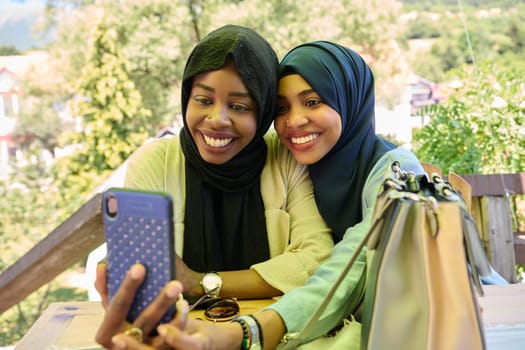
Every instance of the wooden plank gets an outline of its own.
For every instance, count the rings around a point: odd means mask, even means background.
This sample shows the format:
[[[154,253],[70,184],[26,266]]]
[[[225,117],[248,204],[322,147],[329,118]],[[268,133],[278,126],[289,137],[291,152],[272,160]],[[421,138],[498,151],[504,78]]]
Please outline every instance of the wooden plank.
[[[472,196],[501,196],[517,194],[525,194],[525,173],[518,173],[514,174],[490,174],[486,175],[478,174],[466,174],[460,175],[472,186]]]
[[[473,212],[472,211],[472,188],[468,182],[459,175],[451,171],[448,176],[448,181],[456,191],[458,191],[465,202],[469,213]]]
[[[511,284],[509,285],[487,285],[483,286],[484,292],[484,296],[478,297],[478,300],[483,310],[482,315],[485,327],[500,327],[504,325],[525,325],[525,284]]]
[[[46,349],[98,349],[102,350],[103,348],[95,342],[95,336],[104,315],[104,311],[100,302],[56,302],[50,304],[25,335],[16,345],[15,350]]]
[[[523,232],[518,232],[514,234],[514,244],[515,250],[516,264],[525,264],[525,233]]]
[[[28,252],[0,275],[0,314],[22,300],[42,286],[50,281],[77,262],[86,257],[91,251],[104,242],[101,208],[101,194],[97,194],[66,220],[39,242]]]
[[[421,164],[423,168],[429,177],[430,177],[435,173],[436,173],[440,176],[442,176],[442,169],[439,167],[430,163],[426,163],[422,162]]]
[[[512,283],[517,282],[515,266],[516,265],[515,256],[510,203],[506,197],[492,196],[485,196],[481,198],[482,216],[482,220],[483,231],[489,234],[489,250],[488,255],[492,265],[506,280]]]

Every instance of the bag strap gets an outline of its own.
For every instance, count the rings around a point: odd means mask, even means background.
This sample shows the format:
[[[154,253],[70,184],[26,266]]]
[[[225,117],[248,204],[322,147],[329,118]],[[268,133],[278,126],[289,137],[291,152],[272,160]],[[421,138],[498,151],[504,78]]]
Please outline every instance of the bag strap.
[[[365,235],[359,243],[351,257],[326,295],[322,303],[317,308],[304,327],[300,332],[286,334],[281,341],[282,344],[286,344],[291,342],[298,343],[307,338],[314,328],[317,322],[332,299],[337,289],[352,267],[371,236],[376,231],[375,228],[381,220],[373,221],[372,225]],[[400,190],[397,185],[399,183],[392,183],[387,181],[384,182],[384,188],[396,188]],[[393,181],[397,181],[398,177],[396,173],[396,169],[392,164],[393,175],[389,180],[396,178],[397,179]],[[373,212],[375,213],[377,209],[377,201]],[[387,191],[383,191],[380,193],[385,195]],[[286,345],[280,349],[287,349]],[[377,219],[376,214],[372,217]],[[394,163],[398,165],[400,163]]]
[[[302,332],[287,334],[281,342],[286,343],[292,340],[296,341],[300,341],[307,338],[310,334],[324,311],[341,283],[346,276],[348,272],[354,264],[362,250],[366,244],[373,231],[374,230],[369,230],[360,242],[350,259],[325,297],[323,301],[317,308],[301,331]]]

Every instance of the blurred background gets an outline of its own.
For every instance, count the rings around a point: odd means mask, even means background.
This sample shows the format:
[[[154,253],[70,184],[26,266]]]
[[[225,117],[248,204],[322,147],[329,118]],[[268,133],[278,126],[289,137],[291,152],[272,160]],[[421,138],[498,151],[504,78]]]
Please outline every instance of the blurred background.
[[[253,27],[271,43],[280,57],[295,45],[312,40],[333,40],[348,46],[362,54],[373,69],[376,79],[376,130],[396,143],[412,149],[422,160],[460,174],[517,173],[525,169],[525,59],[525,1],[459,0],[335,0],[319,2],[315,0],[60,0],[0,0],[0,248],[0,272],[6,269],[92,196],[96,188],[105,182],[135,149],[151,137],[180,128],[179,84],[186,58],[196,42],[212,30],[228,22]],[[84,261],[0,316],[0,346],[13,346],[50,302],[62,300],[88,300]],[[516,231],[525,231],[523,198],[512,202],[516,210]]]

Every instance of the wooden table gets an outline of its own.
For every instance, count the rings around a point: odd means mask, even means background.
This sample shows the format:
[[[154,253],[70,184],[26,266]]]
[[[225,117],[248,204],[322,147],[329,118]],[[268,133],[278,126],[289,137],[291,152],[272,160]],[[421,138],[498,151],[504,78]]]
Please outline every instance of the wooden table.
[[[103,311],[99,302],[59,302],[51,304],[17,345],[14,350],[77,350],[81,349],[86,350],[102,349],[94,341],[94,336],[103,317]],[[499,350],[522,349],[525,342],[525,284],[513,284],[505,286],[484,286],[485,296],[479,298],[479,302],[483,309],[482,315],[487,334],[488,350]],[[260,309],[274,302],[274,300],[248,300],[240,301],[241,313],[246,314],[254,313]],[[191,312],[191,317],[202,317],[202,311],[197,310]]]
[[[94,340],[95,335],[102,320],[103,316],[103,309],[100,302],[56,302],[49,305],[49,306],[39,318],[16,346],[15,350],[95,350],[103,349]],[[252,314],[276,301],[272,299],[264,299],[260,300],[245,300],[239,301],[240,309],[240,314]],[[194,310],[190,312],[190,317],[197,318],[204,318],[204,310]]]

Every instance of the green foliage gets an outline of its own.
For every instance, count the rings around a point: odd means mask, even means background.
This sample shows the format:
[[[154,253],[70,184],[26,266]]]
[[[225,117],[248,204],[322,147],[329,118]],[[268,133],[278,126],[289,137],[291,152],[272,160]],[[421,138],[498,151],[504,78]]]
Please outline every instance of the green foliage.
[[[13,45],[0,45],[0,56],[6,56],[15,55],[19,55],[20,53],[20,51]]]
[[[42,239],[67,217],[71,214],[61,200],[59,192],[52,184],[52,179],[49,167],[43,159],[41,149],[32,148],[26,151],[27,165],[15,167],[14,172],[9,182],[0,182],[0,244],[2,251],[0,258],[0,272],[4,271],[14,262],[31,248],[34,244]],[[57,285],[52,286],[47,284],[20,303],[8,310],[0,316],[0,346],[12,344],[22,337],[50,302],[63,299],[65,295],[72,300],[80,300],[85,293],[77,291],[73,294],[64,294],[64,287]]]
[[[435,38],[442,36],[442,29],[440,24],[436,21],[429,20],[429,19],[422,16],[418,16],[415,20],[409,22],[408,26],[403,36],[407,39],[412,39]]]
[[[519,281],[517,282],[524,283],[525,279],[525,264],[517,264],[516,267],[516,273],[518,280]]]
[[[63,182],[61,188],[70,188],[73,180],[82,194],[92,190],[93,182],[89,180],[94,176],[105,176],[122,164],[125,159],[148,138],[147,126],[150,122],[151,112],[142,107],[141,96],[135,85],[129,78],[125,60],[119,47],[119,34],[115,29],[107,27],[102,20],[93,34],[93,43],[91,52],[79,80],[78,97],[75,107],[76,112],[82,119],[82,130],[78,132],[70,132],[65,137],[66,144],[79,145],[72,156],[60,162],[57,167],[58,171],[63,170],[62,164],[66,161],[70,176],[60,177]]]
[[[474,71],[472,67],[465,66],[462,70],[454,71],[456,76],[456,89],[450,90],[447,100],[424,111],[430,119],[430,123],[414,134],[414,150],[421,160],[437,165],[442,168],[444,173],[451,171],[462,174],[475,173],[510,173],[523,172],[525,168],[525,91],[522,78],[525,73],[522,69],[484,62]]]
[[[407,31],[404,37],[432,40],[433,45],[430,50],[419,53],[413,60],[413,67],[416,74],[435,81],[442,81],[448,72],[464,63],[472,64],[478,61],[506,59],[510,64],[522,60],[517,57],[525,55],[525,31],[521,25],[525,20],[525,7],[521,4],[514,2],[508,11],[503,5],[507,2],[500,1],[497,8],[492,8],[479,2],[470,6],[464,6],[464,12],[460,14],[458,6],[447,6],[440,10],[432,6],[432,15],[424,12],[419,12],[416,18],[407,23]],[[479,12],[484,8],[486,12]],[[470,45],[467,39],[467,32]]]
[[[162,127],[172,123],[178,111],[178,99],[173,98],[179,87],[178,80],[184,67],[189,50],[193,45],[195,41],[187,1],[153,1],[133,0],[128,2],[128,6],[124,7],[113,1],[109,1],[108,5],[113,16],[108,25],[120,32],[119,43],[122,49],[122,56],[126,58],[126,68],[130,78],[135,84],[142,97],[143,106],[152,112],[148,128],[149,135],[155,135]]]

